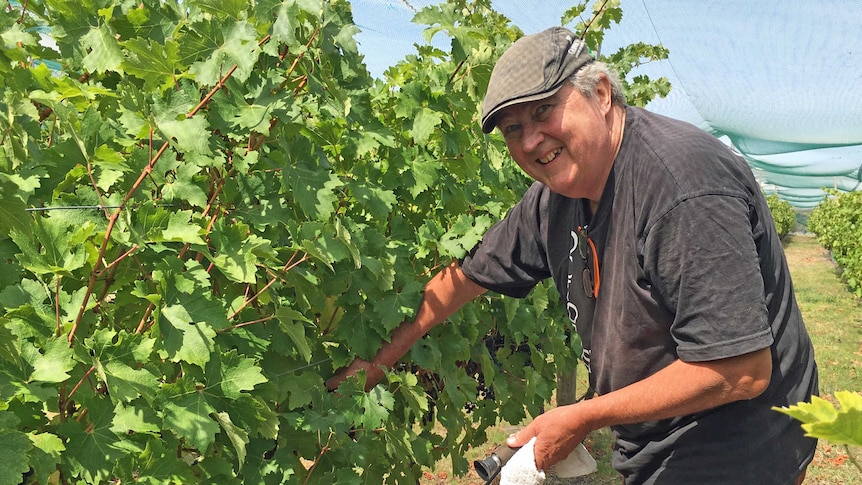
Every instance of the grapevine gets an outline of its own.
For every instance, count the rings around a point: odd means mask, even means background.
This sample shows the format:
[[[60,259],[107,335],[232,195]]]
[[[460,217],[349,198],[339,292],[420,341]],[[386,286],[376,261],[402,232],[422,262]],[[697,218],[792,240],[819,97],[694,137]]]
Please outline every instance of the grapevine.
[[[507,156],[500,138],[480,132],[476,113],[495,59],[521,32],[484,0],[454,1],[418,11],[416,21],[451,40],[450,52],[423,45],[376,80],[369,75],[357,46],[350,4],[339,0],[186,1],[34,0],[8,3],[0,15],[0,197],[0,419],[0,485],[24,483],[414,483],[425,467],[448,455],[458,475],[469,470],[463,452],[486,441],[483,430],[501,418],[515,423],[542,410],[552,395],[556,371],[574,366],[576,351],[559,322],[553,286],[541,285],[524,301],[484,295],[424,338],[382,384],[365,393],[363,375],[328,393],[322,382],[357,356],[369,358],[400,322],[413,316],[424,283],[435,270],[464,255],[517,200],[529,182]],[[652,55],[632,52],[614,61],[632,64]],[[619,18],[618,7],[607,1],[607,19]]]

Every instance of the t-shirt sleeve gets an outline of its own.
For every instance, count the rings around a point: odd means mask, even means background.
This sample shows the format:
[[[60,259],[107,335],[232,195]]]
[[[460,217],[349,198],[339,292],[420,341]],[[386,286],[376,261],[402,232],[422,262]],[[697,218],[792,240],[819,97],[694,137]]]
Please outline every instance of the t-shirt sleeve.
[[[487,231],[480,242],[461,262],[461,268],[467,277],[479,285],[489,290],[506,295],[520,298],[525,297],[536,284],[550,276],[546,247],[543,236],[543,221],[546,220],[548,191],[538,184],[534,184],[504,219],[493,226]]]
[[[684,361],[705,361],[737,356],[771,346],[773,339],[769,323],[764,286],[756,244],[757,216],[745,198],[723,195],[703,195],[680,203],[660,218],[647,234],[644,244],[644,269],[655,295],[675,316],[671,326],[671,334],[677,345],[678,357]]]

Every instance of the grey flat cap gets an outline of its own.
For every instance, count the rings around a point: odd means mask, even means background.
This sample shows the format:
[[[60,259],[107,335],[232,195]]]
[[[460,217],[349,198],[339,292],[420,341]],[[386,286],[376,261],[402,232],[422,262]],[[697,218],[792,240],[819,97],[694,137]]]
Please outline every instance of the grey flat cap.
[[[557,92],[566,80],[580,68],[594,59],[583,42],[567,29],[562,27],[553,27],[544,31],[522,37],[512,44],[496,63],[491,75],[486,95],[483,102],[481,124],[483,133],[490,133],[496,125],[494,117],[502,109],[512,105],[546,98]]]

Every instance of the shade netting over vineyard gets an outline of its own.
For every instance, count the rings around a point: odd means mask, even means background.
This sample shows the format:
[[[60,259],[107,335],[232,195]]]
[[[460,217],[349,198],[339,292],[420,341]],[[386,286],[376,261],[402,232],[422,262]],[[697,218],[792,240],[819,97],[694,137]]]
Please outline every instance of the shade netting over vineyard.
[[[798,208],[814,207],[824,196],[823,187],[853,190],[862,187],[862,32],[862,1],[835,2],[796,0],[693,2],[657,0],[646,2],[622,2],[623,16],[621,24],[607,32],[602,52],[608,53],[636,41],[662,45],[670,50],[669,59],[643,66],[636,73],[668,77],[674,87],[669,97],[648,104],[650,110],[691,122],[722,138],[746,156],[767,193],[775,192]],[[415,10],[438,2],[425,0],[354,0],[353,5],[357,24],[364,30],[358,38],[372,74],[379,75],[402,56],[413,51],[413,43],[424,43],[421,26],[409,23]],[[560,14],[574,3],[563,0],[509,0],[494,2],[494,6],[528,34],[559,23]]]

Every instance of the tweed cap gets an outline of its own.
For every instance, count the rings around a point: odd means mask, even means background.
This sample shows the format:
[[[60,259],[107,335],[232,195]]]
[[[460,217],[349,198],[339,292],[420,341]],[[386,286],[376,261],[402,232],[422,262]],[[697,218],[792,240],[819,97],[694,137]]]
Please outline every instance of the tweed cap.
[[[483,102],[481,124],[483,133],[490,133],[496,125],[494,117],[502,109],[512,105],[546,98],[557,92],[568,78],[584,65],[594,60],[583,42],[567,29],[562,27],[553,27],[541,32],[525,36],[517,40],[497,61],[491,75],[486,95]]]

